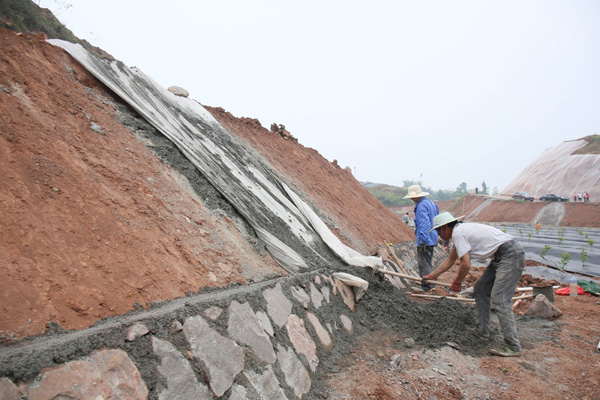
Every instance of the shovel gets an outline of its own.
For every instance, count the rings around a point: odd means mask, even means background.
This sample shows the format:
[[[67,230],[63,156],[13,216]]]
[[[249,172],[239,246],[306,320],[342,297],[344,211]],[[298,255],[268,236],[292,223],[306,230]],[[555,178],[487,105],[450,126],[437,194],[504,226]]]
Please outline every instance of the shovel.
[[[434,284],[435,285],[447,287],[451,287],[451,284],[448,283],[431,280],[425,280],[425,282],[422,278],[413,276],[411,275],[390,271],[378,268],[374,270],[374,273],[379,273],[391,275],[396,276],[407,279],[420,282],[421,284],[426,283]]]

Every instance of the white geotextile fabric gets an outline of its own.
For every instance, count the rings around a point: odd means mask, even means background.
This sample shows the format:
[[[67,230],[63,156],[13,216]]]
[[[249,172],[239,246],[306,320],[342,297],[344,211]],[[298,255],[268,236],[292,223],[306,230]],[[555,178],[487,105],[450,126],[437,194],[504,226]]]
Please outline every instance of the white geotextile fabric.
[[[309,221],[312,226],[329,247],[343,260],[350,265],[365,267],[382,267],[382,258],[371,256],[364,256],[353,249],[343,244],[309,206],[304,202],[286,185],[282,183],[285,190],[296,206]]]
[[[174,95],[137,69],[127,67],[119,62],[102,60],[92,55],[79,45],[51,38],[50,43],[63,48],[88,70],[124,100],[164,135],[169,138],[251,225],[277,262],[289,271],[297,271],[308,266],[306,260],[290,246],[301,249],[313,259],[326,260],[319,252],[322,243],[336,246],[331,249],[350,265],[365,266],[360,254],[347,247],[344,252],[321,228],[326,225],[321,220],[319,224],[311,218],[310,224],[304,215],[309,210],[318,218],[303,202],[302,210],[292,203],[281,189],[281,183],[246,151],[203,107],[194,100]],[[309,225],[319,225],[319,233]]]
[[[598,201],[600,197],[600,155],[594,154],[571,154],[575,151],[585,146],[588,142],[584,140],[566,141],[546,150],[534,160],[512,181],[501,192],[507,196],[517,191],[525,191],[537,198],[548,193],[555,193],[573,199],[573,193],[588,192],[592,201]]]

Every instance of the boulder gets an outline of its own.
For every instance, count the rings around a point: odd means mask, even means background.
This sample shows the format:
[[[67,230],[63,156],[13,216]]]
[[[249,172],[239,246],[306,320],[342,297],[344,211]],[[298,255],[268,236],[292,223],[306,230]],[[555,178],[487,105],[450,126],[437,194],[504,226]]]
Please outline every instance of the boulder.
[[[180,87],[176,86],[170,86],[167,90],[177,96],[183,97],[187,98],[189,96],[189,92],[186,90]]]
[[[525,315],[530,315],[543,317],[552,320],[557,318],[561,316],[562,312],[558,309],[552,305],[552,304],[545,295],[539,293],[535,298],[530,306],[525,313]]]

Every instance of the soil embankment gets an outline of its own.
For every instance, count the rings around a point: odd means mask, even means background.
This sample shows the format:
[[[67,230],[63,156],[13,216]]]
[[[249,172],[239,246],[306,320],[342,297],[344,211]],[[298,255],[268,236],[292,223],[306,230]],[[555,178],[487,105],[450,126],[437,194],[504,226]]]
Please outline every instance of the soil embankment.
[[[464,215],[467,222],[480,222],[500,224],[509,223],[533,224],[539,222],[545,225],[579,227],[600,227],[600,204],[592,202],[587,203],[579,202],[553,203],[538,201],[531,202],[515,200],[493,196],[477,195],[467,195],[455,200],[436,202],[441,212],[446,210],[456,216]],[[400,216],[406,212],[413,218],[413,205],[403,207],[394,207],[393,211]]]

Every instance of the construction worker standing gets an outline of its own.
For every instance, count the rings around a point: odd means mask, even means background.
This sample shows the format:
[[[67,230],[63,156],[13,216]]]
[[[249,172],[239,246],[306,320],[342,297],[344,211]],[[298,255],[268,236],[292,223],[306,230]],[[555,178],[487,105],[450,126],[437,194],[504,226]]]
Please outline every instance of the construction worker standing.
[[[417,259],[420,277],[423,277],[433,271],[433,266],[432,262],[434,249],[438,241],[438,235],[436,231],[432,231],[434,217],[439,214],[439,208],[435,203],[426,197],[429,193],[422,191],[420,185],[413,185],[408,188],[408,193],[404,198],[411,198],[415,204],[414,212],[415,216],[414,220],[417,252]],[[426,291],[430,290],[432,286],[428,284],[423,284],[422,289]]]
[[[484,341],[489,340],[491,308],[492,303],[497,314],[504,339],[504,344],[498,349],[489,350],[491,354],[508,357],[520,356],[521,346],[517,334],[512,307],[512,297],[523,272],[524,266],[524,251],[521,245],[510,235],[488,225],[473,223],[463,223],[457,220],[463,217],[454,218],[450,213],[444,212],[434,218],[433,227],[444,240],[452,239],[454,246],[447,259],[443,261],[437,269],[423,278],[434,280],[452,267],[456,260],[460,259],[460,266],[456,277],[451,286],[451,290],[458,292],[471,267],[470,258],[479,259],[492,258],[482,275],[475,283],[474,288],[475,307],[477,327],[466,329]]]

